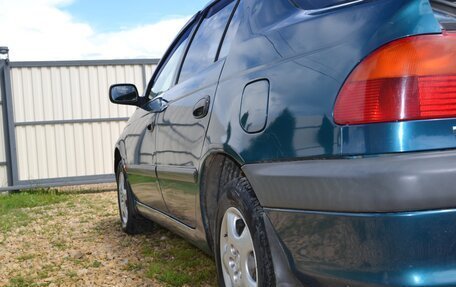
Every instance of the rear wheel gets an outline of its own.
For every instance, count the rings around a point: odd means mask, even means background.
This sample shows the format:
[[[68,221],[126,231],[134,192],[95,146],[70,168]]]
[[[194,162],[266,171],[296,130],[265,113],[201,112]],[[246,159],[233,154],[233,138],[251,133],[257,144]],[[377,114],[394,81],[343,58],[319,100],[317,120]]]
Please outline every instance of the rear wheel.
[[[139,228],[142,223],[142,219],[140,217],[137,213],[134,204],[134,198],[129,185],[122,161],[120,161],[117,168],[117,172],[116,176],[117,182],[117,187],[118,203],[119,213],[123,231],[129,234],[134,234],[138,233]]]
[[[245,178],[237,178],[226,185],[223,190],[218,203],[216,233],[215,251],[219,282],[220,286],[232,287],[239,286],[253,287],[264,286],[275,286],[275,279],[271,255],[263,218],[264,213],[249,184]]]

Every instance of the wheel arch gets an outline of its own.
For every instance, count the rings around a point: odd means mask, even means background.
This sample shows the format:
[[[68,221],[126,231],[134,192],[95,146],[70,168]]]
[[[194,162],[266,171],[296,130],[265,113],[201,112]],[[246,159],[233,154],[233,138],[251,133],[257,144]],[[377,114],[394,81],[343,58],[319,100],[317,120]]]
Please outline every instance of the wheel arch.
[[[117,174],[117,171],[119,163],[122,159],[122,157],[118,147],[116,147],[114,153],[114,173]]]
[[[123,159],[126,159],[126,154],[125,143],[123,140],[119,140],[116,144],[114,150],[114,173],[117,174],[117,170],[119,162]]]
[[[200,204],[202,221],[205,231],[208,244],[212,252],[214,242],[213,231],[215,227],[215,221],[217,206],[221,188],[224,185],[235,178],[241,176],[245,176],[241,169],[242,165],[241,161],[223,151],[216,151],[209,154],[205,157],[200,170],[201,170],[199,179],[200,185]]]

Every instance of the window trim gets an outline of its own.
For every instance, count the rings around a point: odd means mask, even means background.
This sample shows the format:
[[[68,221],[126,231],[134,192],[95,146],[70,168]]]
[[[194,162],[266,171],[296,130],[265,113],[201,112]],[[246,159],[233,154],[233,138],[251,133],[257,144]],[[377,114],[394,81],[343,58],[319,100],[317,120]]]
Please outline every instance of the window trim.
[[[199,30],[202,23],[212,7],[216,5],[222,1],[228,1],[226,0],[218,0],[211,3],[202,11],[200,13],[197,26],[193,33],[189,42],[187,46],[177,74],[176,74],[175,84],[176,86],[179,82],[184,63],[188,53],[196,35]],[[231,13],[224,30],[220,41],[217,50],[216,54],[212,63],[219,61],[218,57],[228,29],[230,23],[238,6],[239,6],[240,0],[232,0],[232,2],[236,2],[232,12]]]
[[[221,50],[225,41],[226,35],[230,27],[235,14],[236,13],[238,8],[240,5],[240,0],[234,0],[237,2],[234,7],[232,12],[228,20],[225,28],[220,41],[219,46],[217,50],[215,60],[214,62],[216,62],[221,59],[219,58]]]
[[[200,17],[202,13],[200,10],[199,12],[195,14],[181,30],[175,38],[172,43],[168,48],[157,66],[148,84],[143,97],[147,98],[147,102],[153,99],[148,99],[148,96],[150,93],[155,83],[156,79],[161,73],[164,67],[168,62],[171,54],[187,30],[194,26],[190,32],[189,39],[193,39],[196,30],[195,27],[200,25]],[[182,64],[191,41],[189,41],[186,45],[184,54],[181,57],[178,62],[178,71],[180,74],[180,68]],[[174,75],[173,83],[171,88],[175,86],[177,82],[176,80],[178,73]]]

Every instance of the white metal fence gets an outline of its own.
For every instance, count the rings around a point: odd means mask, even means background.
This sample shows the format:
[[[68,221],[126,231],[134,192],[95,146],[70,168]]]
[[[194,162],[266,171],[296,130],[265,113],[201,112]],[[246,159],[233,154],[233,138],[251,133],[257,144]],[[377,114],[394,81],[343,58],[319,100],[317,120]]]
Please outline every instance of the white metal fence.
[[[14,62],[0,61],[0,91],[1,95],[0,126],[0,191],[4,190],[45,186],[106,182],[113,180],[113,145],[135,107],[130,107],[114,105],[109,102],[108,91],[110,85],[116,83],[135,83],[141,93],[154,70],[158,60],[146,60],[43,62]]]

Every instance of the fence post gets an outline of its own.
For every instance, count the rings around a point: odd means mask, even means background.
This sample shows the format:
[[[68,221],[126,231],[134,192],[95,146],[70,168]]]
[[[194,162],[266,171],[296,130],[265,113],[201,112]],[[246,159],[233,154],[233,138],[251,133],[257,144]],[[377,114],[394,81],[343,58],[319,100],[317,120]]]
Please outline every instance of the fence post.
[[[141,65],[142,73],[143,88],[144,92],[145,92],[148,82],[147,83],[146,72],[146,65],[144,64]]]
[[[0,85],[2,89],[2,98],[3,118],[6,155],[7,163],[8,185],[11,186],[16,186],[19,180],[18,175],[17,157],[16,144],[16,139],[14,121],[14,116],[12,94],[11,83],[10,68],[9,59],[3,60],[3,58],[0,62]]]

